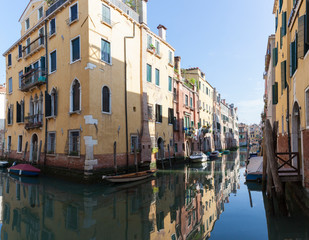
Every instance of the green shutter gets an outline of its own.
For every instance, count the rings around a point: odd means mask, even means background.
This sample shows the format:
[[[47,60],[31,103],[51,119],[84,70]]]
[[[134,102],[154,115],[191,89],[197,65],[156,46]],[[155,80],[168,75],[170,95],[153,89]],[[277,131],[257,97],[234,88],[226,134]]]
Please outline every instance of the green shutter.
[[[283,41],[283,29],[281,26],[280,31],[280,49],[282,49]]]
[[[276,105],[278,102],[278,84],[276,81],[274,85],[272,85],[272,99],[273,105]]]
[[[306,0],[306,10],[305,25],[305,43],[308,44],[309,44],[309,0]]]
[[[304,15],[298,18],[298,56],[299,58],[303,58],[305,53],[305,15]]]
[[[282,61],[284,62],[281,62],[281,95],[283,94],[283,90],[287,87],[286,76],[286,61]]]
[[[282,17],[282,24],[283,36],[287,35],[286,34],[286,25],[287,25],[286,21],[286,17],[287,13],[285,12],[283,12]]]
[[[279,0],[279,12],[281,12],[282,8],[282,6],[283,0]]]
[[[293,43],[294,42],[290,43],[290,77],[292,77],[293,73]]]
[[[278,60],[278,48],[273,48],[273,66],[274,68],[277,64]]]

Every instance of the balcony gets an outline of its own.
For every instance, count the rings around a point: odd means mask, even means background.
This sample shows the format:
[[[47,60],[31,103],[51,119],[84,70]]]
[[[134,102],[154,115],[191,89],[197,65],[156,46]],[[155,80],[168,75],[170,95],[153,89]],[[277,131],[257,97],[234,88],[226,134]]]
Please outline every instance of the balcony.
[[[28,115],[25,119],[26,124],[25,125],[25,129],[28,130],[32,129],[41,128],[43,124],[43,114],[35,114],[33,115]]]
[[[38,69],[32,69],[28,72],[23,75],[22,74],[21,87],[21,91],[25,92],[35,87],[39,87],[41,85],[45,84],[46,80],[46,76],[45,69],[41,68],[36,68]]]
[[[46,17],[47,17],[57,10],[61,8],[64,4],[65,3],[69,1],[67,0],[52,0],[54,1],[50,1],[50,6],[47,10],[46,13]]]
[[[39,51],[41,49],[45,47],[45,40],[44,35],[42,35],[40,36],[29,44],[27,46],[23,47],[23,57],[26,59],[31,56],[35,53]]]

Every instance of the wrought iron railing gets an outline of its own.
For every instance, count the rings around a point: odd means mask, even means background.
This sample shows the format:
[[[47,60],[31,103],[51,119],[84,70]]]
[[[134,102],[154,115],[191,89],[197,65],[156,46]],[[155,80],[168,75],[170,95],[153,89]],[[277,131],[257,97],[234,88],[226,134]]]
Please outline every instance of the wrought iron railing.
[[[32,114],[34,115],[29,115],[26,117],[25,118],[26,123],[25,125],[25,129],[31,129],[38,128],[42,127],[43,123],[43,114]]]
[[[38,38],[33,41],[28,45],[24,47],[23,48],[23,54],[24,58],[28,58],[27,57],[32,55],[35,52],[40,49],[40,48],[45,46],[44,37],[44,35],[40,35]]]
[[[46,17],[47,17],[55,11],[60,7],[66,2],[69,0],[53,0],[55,1],[51,1],[51,5],[50,6],[47,10],[46,13]]]
[[[35,86],[45,84],[46,78],[46,74],[45,69],[41,68],[36,68],[38,69],[32,69],[28,72],[23,75],[22,76],[21,87],[21,91],[26,91]]]

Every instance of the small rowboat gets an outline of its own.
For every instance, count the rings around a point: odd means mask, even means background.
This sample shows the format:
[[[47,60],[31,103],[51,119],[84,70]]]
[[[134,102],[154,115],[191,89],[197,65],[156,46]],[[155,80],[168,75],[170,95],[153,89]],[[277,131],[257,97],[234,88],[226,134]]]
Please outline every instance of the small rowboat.
[[[104,176],[103,174],[102,179],[105,180],[106,180],[110,182],[117,183],[123,183],[137,181],[145,179],[151,177],[157,171],[155,170],[146,170],[148,171],[137,172],[135,173],[125,174],[114,176]]]
[[[190,156],[190,160],[193,162],[198,162],[196,163],[203,162],[207,162],[205,161],[209,160],[208,156],[202,152],[192,152],[194,153]]]
[[[4,168],[8,166],[8,161],[0,161],[0,168]]]
[[[209,157],[212,159],[214,159],[222,157],[222,155],[219,151],[215,151],[211,153]]]
[[[29,164],[18,164],[9,168],[8,167],[8,172],[14,174],[21,176],[38,176],[41,171],[40,169],[36,168]]]

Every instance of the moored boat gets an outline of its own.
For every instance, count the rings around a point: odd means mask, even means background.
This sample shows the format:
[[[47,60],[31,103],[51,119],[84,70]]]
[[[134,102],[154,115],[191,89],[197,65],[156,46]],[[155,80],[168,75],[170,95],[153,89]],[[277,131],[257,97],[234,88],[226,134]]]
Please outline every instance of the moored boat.
[[[41,170],[32,166],[33,165],[27,164],[18,164],[9,168],[8,167],[8,172],[14,174],[21,176],[38,176],[40,174]]]
[[[261,182],[263,173],[263,157],[255,157],[251,158],[246,170],[245,174],[246,178],[246,181],[254,181]]]
[[[119,175],[113,176],[104,176],[103,174],[102,179],[105,180],[115,183],[121,183],[132,182],[142,180],[151,177],[157,171],[155,170],[146,170],[148,171],[144,171],[132,173]]]
[[[8,166],[8,161],[0,161],[0,168],[4,168]]]
[[[219,151],[214,151],[213,153],[212,151],[209,157],[212,159],[218,158],[223,156],[221,154]]]
[[[230,154],[230,150],[225,150],[224,149],[223,154],[228,155],[226,154]]]
[[[207,155],[202,152],[196,151],[190,156],[190,160],[193,162],[204,162],[208,160],[209,159]]]

